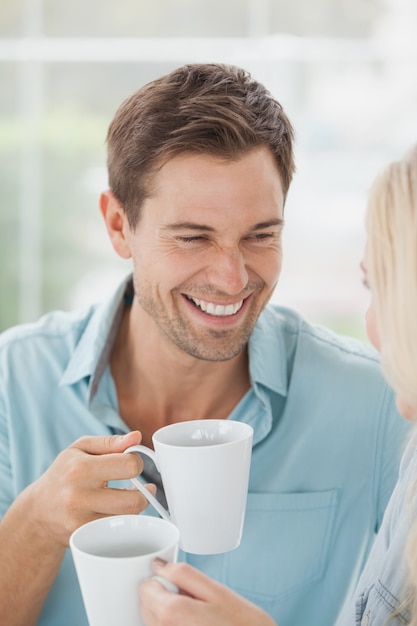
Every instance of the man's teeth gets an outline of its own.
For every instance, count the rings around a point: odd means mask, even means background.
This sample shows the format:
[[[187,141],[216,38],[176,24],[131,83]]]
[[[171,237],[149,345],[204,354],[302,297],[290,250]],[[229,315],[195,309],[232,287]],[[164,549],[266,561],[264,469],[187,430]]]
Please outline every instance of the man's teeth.
[[[229,316],[234,314],[238,312],[241,308],[243,304],[243,300],[240,301],[234,304],[224,305],[215,304],[210,302],[203,301],[193,297],[188,298],[193,302],[203,311],[211,315],[218,316]]]

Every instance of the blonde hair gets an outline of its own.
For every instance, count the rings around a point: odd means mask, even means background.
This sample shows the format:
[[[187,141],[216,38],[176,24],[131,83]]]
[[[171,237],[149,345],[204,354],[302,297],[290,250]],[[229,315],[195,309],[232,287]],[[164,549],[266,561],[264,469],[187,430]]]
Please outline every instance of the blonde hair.
[[[407,157],[388,166],[376,180],[371,189],[366,220],[368,237],[367,259],[369,280],[371,286],[378,333],[381,340],[381,361],[385,376],[398,396],[409,405],[417,409],[417,145]]]
[[[367,250],[367,268],[380,343],[381,361],[385,377],[401,400],[417,411],[417,144],[405,159],[390,164],[375,181],[371,189],[366,222],[368,239]],[[404,590],[405,600],[391,618],[407,607],[412,615],[410,626],[417,626],[417,524],[414,524],[406,545],[405,552],[409,570],[409,584]]]

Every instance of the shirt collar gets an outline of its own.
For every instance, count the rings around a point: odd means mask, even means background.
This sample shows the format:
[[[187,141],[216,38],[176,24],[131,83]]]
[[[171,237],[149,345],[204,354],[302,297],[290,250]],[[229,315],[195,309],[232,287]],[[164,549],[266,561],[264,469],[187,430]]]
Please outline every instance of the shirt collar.
[[[127,276],[108,300],[99,305],[92,308],[92,312],[79,342],[61,378],[60,385],[70,385],[90,376],[90,397],[95,393],[100,378],[109,361],[110,353],[124,307],[125,298],[132,289],[132,277]]]
[[[73,384],[86,377],[90,377],[90,397],[94,395],[100,378],[108,362],[115,335],[117,331],[126,296],[131,297],[133,288],[130,274],[122,282],[108,300],[93,308],[85,330],[75,350],[61,379],[61,385]],[[260,315],[249,341],[249,363],[251,380],[255,387],[261,385],[283,396],[287,395],[288,380],[287,373],[288,367],[284,333],[277,332],[276,316],[268,306]]]
[[[287,396],[288,380],[287,373],[288,369],[287,356],[288,350],[285,344],[285,333],[281,332],[277,325],[277,321],[276,312],[271,309],[268,305],[261,314],[256,324],[249,341],[249,363],[251,380],[254,385],[261,385],[283,396]]]

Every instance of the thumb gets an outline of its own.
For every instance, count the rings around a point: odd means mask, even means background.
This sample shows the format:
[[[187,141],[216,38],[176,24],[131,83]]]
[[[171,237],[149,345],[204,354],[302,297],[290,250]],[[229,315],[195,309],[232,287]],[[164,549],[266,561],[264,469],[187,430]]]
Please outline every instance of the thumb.
[[[96,455],[114,453],[121,453],[130,446],[140,444],[142,437],[141,432],[136,430],[123,435],[90,436],[83,437],[75,441],[70,447],[79,449],[89,454]]]

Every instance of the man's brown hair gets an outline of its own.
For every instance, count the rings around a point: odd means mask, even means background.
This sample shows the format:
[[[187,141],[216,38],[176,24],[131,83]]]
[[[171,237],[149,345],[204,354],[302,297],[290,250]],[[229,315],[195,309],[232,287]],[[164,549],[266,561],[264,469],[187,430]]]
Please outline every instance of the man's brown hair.
[[[133,230],[139,219],[141,205],[152,189],[152,176],[170,159],[184,153],[204,154],[227,160],[237,159],[250,150],[260,146],[268,147],[275,158],[285,198],[295,169],[293,151],[294,131],[282,107],[262,84],[253,79],[248,72],[238,67],[219,64],[189,64],[145,85],[123,102],[110,125],[107,138],[109,184],[112,191],[123,207],[130,225]]]

